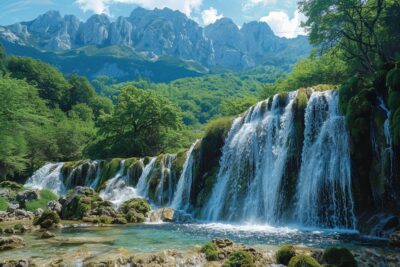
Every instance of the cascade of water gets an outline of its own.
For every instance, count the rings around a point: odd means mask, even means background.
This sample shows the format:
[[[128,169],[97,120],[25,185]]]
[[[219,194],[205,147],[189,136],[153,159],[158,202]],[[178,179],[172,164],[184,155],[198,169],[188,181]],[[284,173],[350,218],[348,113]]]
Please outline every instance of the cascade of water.
[[[63,183],[62,173],[61,171],[64,163],[48,163],[38,170],[29,178],[25,184],[25,187],[29,188],[38,189],[47,189],[51,190],[57,194],[62,195],[66,193],[66,189]]]
[[[177,210],[182,210],[187,211],[190,206],[190,197],[193,178],[193,151],[199,140],[196,140],[196,142],[192,144],[186,155],[186,159],[177,185],[175,194],[170,206]]]
[[[99,161],[97,160],[93,160],[95,161],[89,161],[87,162],[88,166],[87,172],[85,177],[84,180],[84,186],[89,187],[96,188],[91,186],[96,180],[99,176],[98,175],[100,174],[99,167]]]
[[[305,136],[302,155],[302,161],[297,188],[297,202],[295,216],[297,222],[307,226],[313,226],[335,228],[355,228],[355,220],[351,187],[351,173],[348,130],[347,129],[344,117],[340,115],[338,108],[338,91],[327,91],[325,92],[314,92],[311,97],[307,106],[305,117]]]
[[[175,155],[170,155],[168,154],[162,159],[161,164],[161,175],[160,180],[156,189],[156,199],[157,203],[161,205],[165,203],[165,198],[169,196],[169,195],[166,196],[164,187],[166,180],[166,175],[168,178],[167,182],[170,183],[172,182],[172,170],[171,172],[172,160],[177,156]],[[172,189],[172,186],[168,185],[170,189],[170,186]]]
[[[276,212],[278,192],[284,171],[287,155],[287,142],[291,135],[293,126],[293,115],[292,108],[297,92],[288,94],[286,101],[281,96],[277,95],[272,100],[271,110],[267,110],[268,100],[259,103],[247,112],[244,116],[235,120],[226,140],[223,150],[223,155],[220,162],[220,168],[215,185],[210,198],[203,211],[203,218],[210,221],[221,220],[234,220],[238,221],[249,220],[259,220],[272,223],[278,220]]]
[[[383,158],[388,158],[390,163],[390,167],[389,180],[391,180],[393,172],[394,155],[393,144],[390,126],[391,114],[390,110],[385,105],[384,101],[380,96],[378,99],[380,104],[379,107],[386,113],[387,117],[384,123],[384,133],[386,141],[386,148],[384,149]]]
[[[170,156],[168,163],[168,167],[167,167],[169,171],[168,172],[168,203],[172,203],[171,202],[173,199],[174,192],[173,189],[173,179],[172,162],[176,159],[177,155],[175,154]]]
[[[101,170],[102,172],[101,168],[100,161],[95,161],[95,169],[96,171],[95,178],[92,182],[88,181],[90,183],[89,186],[94,189],[96,190],[99,185],[100,180],[101,176]]]
[[[109,201],[117,208],[121,206],[124,202],[130,199],[138,196],[136,190],[128,184],[128,177],[124,175],[125,164],[125,160],[120,161],[120,168],[116,174],[113,178],[106,182],[106,188],[100,192],[100,197],[105,200]]]
[[[149,163],[145,166],[141,175],[136,186],[136,190],[139,195],[143,197],[146,197],[148,193],[148,181],[149,175],[153,169],[155,163],[157,158],[155,157],[151,159]]]

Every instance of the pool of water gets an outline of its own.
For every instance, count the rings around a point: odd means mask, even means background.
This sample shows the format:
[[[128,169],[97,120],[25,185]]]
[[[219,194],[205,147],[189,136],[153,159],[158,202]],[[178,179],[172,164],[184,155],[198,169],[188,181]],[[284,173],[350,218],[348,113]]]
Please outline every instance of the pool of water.
[[[34,234],[27,234],[23,236],[27,244],[25,248],[12,251],[12,258],[19,258],[36,257],[40,258],[51,257],[84,250],[90,251],[96,254],[109,251],[116,248],[124,248],[131,252],[155,252],[167,249],[188,250],[197,245],[201,245],[216,237],[221,238],[227,238],[235,242],[255,246],[276,246],[286,243],[301,245],[318,248],[340,245],[355,249],[359,248],[370,247],[378,249],[386,249],[384,240],[374,239],[361,236],[357,232],[341,231],[300,230],[295,228],[247,225],[211,224],[181,224],[164,223],[160,224],[147,224],[106,227],[70,227],[61,229],[56,232],[57,239],[43,240]],[[0,259],[10,258],[10,252],[0,252]]]

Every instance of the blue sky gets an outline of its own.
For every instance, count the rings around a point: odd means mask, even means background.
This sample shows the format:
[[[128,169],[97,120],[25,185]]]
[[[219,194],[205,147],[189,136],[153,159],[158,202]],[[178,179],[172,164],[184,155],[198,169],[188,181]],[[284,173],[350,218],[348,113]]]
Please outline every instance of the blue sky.
[[[240,27],[243,23],[251,21],[264,21],[269,24],[277,35],[291,38],[304,33],[299,26],[301,20],[305,20],[303,16],[297,12],[297,0],[0,0],[0,25],[8,25],[20,21],[28,21],[49,10],[58,10],[63,14],[73,14],[84,20],[96,13],[105,13],[113,18],[120,16],[128,16],[135,7],[140,6],[150,9],[167,7],[181,11],[202,25],[206,25],[213,22],[217,19],[223,17],[230,17]]]

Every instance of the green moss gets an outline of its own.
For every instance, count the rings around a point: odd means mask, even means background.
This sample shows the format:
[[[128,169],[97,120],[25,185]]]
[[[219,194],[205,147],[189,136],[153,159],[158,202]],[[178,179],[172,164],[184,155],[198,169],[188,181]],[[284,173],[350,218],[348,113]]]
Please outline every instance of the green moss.
[[[39,208],[43,209],[43,210],[47,208],[47,205],[49,201],[57,200],[58,198],[58,196],[52,192],[53,191],[46,189],[44,189],[40,191],[40,198],[36,200],[27,201],[25,204],[25,206],[26,210],[30,211],[34,211]]]
[[[216,245],[212,242],[208,242],[201,248],[201,252],[205,254],[207,260],[210,261],[214,261],[218,260],[218,249]]]
[[[122,212],[125,216],[128,222],[137,223],[139,223],[144,222],[147,217],[148,213],[151,209],[150,205],[149,204],[146,200],[139,198],[134,198],[122,203],[124,204],[120,207]]]
[[[343,83],[339,90],[339,107],[342,114],[346,114],[347,112],[347,108],[349,105],[350,99],[360,92],[364,87],[365,89],[365,82],[361,79],[357,77],[353,77],[345,82],[346,83]]]
[[[285,92],[286,93],[282,93],[278,94],[277,99],[278,97],[278,105],[283,108],[286,106],[288,99],[289,94]]]
[[[113,220],[113,218],[109,216],[103,215],[99,217],[99,222],[105,224],[112,224]]]
[[[350,251],[348,249],[344,248],[339,248],[333,247],[325,250],[323,256],[323,260],[332,267],[355,267],[357,266],[357,262],[355,261],[354,257]]]
[[[393,143],[397,146],[399,146],[400,144],[400,108],[398,108],[394,114],[392,118],[392,123],[393,139]]]
[[[120,168],[120,165],[121,159],[117,158],[114,158],[104,163],[104,165],[102,169],[102,173],[100,179],[100,189],[101,189],[105,182],[112,178],[116,175]]]
[[[5,197],[0,197],[0,211],[6,211],[8,207],[9,204],[8,203],[7,199],[3,198]]]
[[[288,267],[321,267],[321,265],[313,258],[309,256],[305,255],[298,255],[293,257],[292,257],[288,265]]]
[[[64,177],[68,177],[71,174],[72,170],[76,168],[81,162],[82,161],[71,161],[69,162],[65,162],[63,166],[61,171]]]
[[[0,182],[0,188],[8,188],[12,190],[17,191],[21,190],[23,187],[24,186],[15,182],[9,181],[2,181],[4,182]]]
[[[394,91],[396,91],[400,92],[400,70],[399,68],[395,68],[391,70],[390,70],[387,75],[386,78],[386,83],[387,87]]]
[[[42,228],[46,229],[50,228],[56,224],[60,223],[61,220],[60,219],[59,215],[55,212],[51,210],[47,209],[41,215],[37,217],[35,217],[34,222],[33,220],[34,225],[38,225]]]
[[[337,89],[337,86],[332,84],[318,84],[320,85],[313,86],[314,91],[322,92],[330,90]]]
[[[224,262],[223,267],[253,267],[255,266],[253,254],[252,256],[250,253],[243,251],[236,251],[232,253],[231,253],[227,261]]]
[[[388,100],[388,105],[389,109],[393,112],[399,108],[400,106],[400,92],[392,91],[392,89],[389,93]]]
[[[293,245],[285,244],[287,245],[282,245],[278,250],[276,254],[276,257],[277,263],[285,265],[289,265],[288,264],[293,256],[294,257],[296,255],[295,250]]]

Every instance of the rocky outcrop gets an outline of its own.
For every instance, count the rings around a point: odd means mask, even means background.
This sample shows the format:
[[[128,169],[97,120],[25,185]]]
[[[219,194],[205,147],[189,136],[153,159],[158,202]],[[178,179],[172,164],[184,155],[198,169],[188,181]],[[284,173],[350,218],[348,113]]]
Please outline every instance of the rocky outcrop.
[[[143,199],[139,198],[134,198],[129,200],[124,203],[123,204],[120,209],[121,213],[124,214],[128,222],[135,223],[141,223],[145,221],[146,221],[149,211],[150,213],[151,208],[147,201]]]
[[[25,243],[22,237],[16,236],[11,236],[9,237],[0,237],[0,251],[9,250],[24,247],[25,245]]]
[[[311,48],[308,43],[300,40],[293,41],[275,36],[269,26],[263,22],[253,22],[246,24],[240,29],[231,19],[223,18],[205,28],[200,27],[197,23],[178,11],[174,11],[169,8],[149,10],[138,8],[133,11],[129,17],[120,17],[113,21],[105,15],[94,15],[84,22],[72,15],[61,16],[58,11],[50,11],[29,22],[17,23],[0,29],[0,37],[12,43],[20,44],[50,51],[65,51],[90,45],[103,46],[114,45],[130,47],[137,51],[142,52],[155,61],[161,56],[167,56],[196,62],[206,67],[220,67],[239,70],[274,61],[276,57],[294,62],[298,56],[306,56]],[[289,53],[281,53],[285,50]]]
[[[51,210],[46,210],[39,216],[34,218],[34,225],[38,225],[43,229],[51,229],[58,228],[59,226],[60,220],[61,222],[59,215],[55,212]]]

